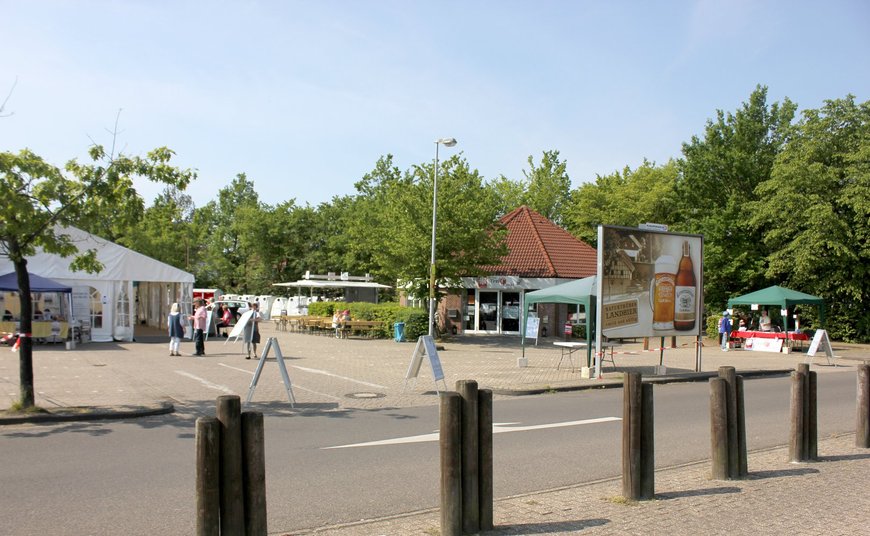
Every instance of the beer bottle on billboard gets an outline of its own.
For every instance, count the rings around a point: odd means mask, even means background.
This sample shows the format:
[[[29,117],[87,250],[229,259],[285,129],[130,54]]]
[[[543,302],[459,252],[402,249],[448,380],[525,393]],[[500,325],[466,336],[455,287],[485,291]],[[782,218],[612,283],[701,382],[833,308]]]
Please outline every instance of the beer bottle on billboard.
[[[683,241],[682,254],[675,280],[675,303],[674,330],[689,331],[695,327],[696,319],[696,279],[692,260],[690,254],[690,245],[688,241]]]

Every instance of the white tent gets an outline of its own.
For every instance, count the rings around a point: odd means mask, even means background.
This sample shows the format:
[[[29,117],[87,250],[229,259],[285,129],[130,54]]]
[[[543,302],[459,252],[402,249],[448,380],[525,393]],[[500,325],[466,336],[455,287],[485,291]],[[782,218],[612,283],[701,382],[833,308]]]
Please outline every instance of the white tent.
[[[165,327],[171,303],[178,302],[189,313],[194,279],[191,274],[73,227],[66,227],[57,232],[68,235],[81,252],[94,248],[98,261],[103,264],[103,270],[95,274],[70,270],[71,257],[64,258],[40,251],[27,259],[28,271],[72,287],[73,313],[94,341],[133,340],[135,322],[158,328]],[[12,262],[6,257],[0,259],[0,274],[15,270]]]

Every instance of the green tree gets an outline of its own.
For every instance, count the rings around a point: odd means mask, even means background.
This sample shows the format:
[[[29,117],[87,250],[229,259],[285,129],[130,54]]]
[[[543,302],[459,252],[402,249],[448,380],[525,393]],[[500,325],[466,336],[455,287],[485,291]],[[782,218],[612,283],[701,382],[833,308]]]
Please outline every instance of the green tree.
[[[145,209],[141,218],[130,231],[125,231],[122,236],[116,239],[119,243],[136,251],[165,263],[188,271],[192,270],[192,259],[198,254],[195,245],[199,243],[197,237],[193,236],[192,218],[194,209],[191,197],[175,186],[167,186],[162,193],[155,198],[151,206]]]
[[[753,215],[747,203],[758,199],[757,186],[770,179],[775,159],[785,144],[797,106],[787,99],[781,104],[767,105],[767,88],[758,86],[735,114],[718,111],[716,121],[708,120],[703,140],[696,136],[683,145],[683,159],[677,185],[676,219],[682,230],[704,235],[704,257],[705,303],[714,308],[722,308],[729,297],[769,285],[766,267],[767,250],[764,241],[764,230],[748,224]]]
[[[568,202],[571,189],[571,181],[567,173],[567,162],[559,160],[559,150],[544,151],[539,165],[535,165],[532,155],[528,157],[529,171],[522,170],[528,185],[524,198],[524,204],[559,225],[563,224],[563,215],[564,205]]]
[[[359,193],[353,216],[353,223],[347,230],[352,248],[359,259],[370,259],[373,274],[386,281],[407,280],[412,286],[411,292],[418,296],[427,296],[431,248],[433,179],[434,173],[433,165],[424,164],[402,174],[392,163],[392,156],[380,158],[375,168],[356,185]],[[485,187],[478,171],[470,169],[466,161],[457,155],[439,164],[436,242],[436,273],[439,284],[482,273],[482,266],[497,264],[506,253],[503,230],[497,228],[498,202],[492,189]]]
[[[675,223],[673,211],[674,194],[678,173],[678,163],[672,160],[663,166],[658,166],[646,160],[636,171],[626,166],[623,171],[604,176],[598,176],[594,183],[586,183],[571,192],[571,201],[565,209],[565,227],[574,235],[592,245],[597,244],[597,228],[598,224],[634,227],[642,223],[652,222],[670,225]]]
[[[0,236],[0,255],[7,256],[15,266],[21,299],[21,333],[32,332],[32,299],[26,258],[34,255],[38,249],[65,257],[72,257],[71,268],[98,273],[102,267],[96,259],[96,250],[80,251],[63,232],[63,226],[75,225],[88,229],[96,219],[105,217],[110,207],[119,221],[129,222],[141,215],[142,200],[133,187],[133,177],[142,177],[183,188],[196,176],[192,171],[180,170],[170,165],[173,152],[166,148],[154,149],[144,158],[107,154],[102,146],[93,146],[89,152],[92,162],[84,164],[71,160],[62,171],[27,149],[16,154],[9,152],[0,153]],[[34,406],[34,381],[32,361],[32,339],[23,336],[19,352],[20,370],[20,407],[27,408]]]
[[[256,274],[251,272],[250,268],[262,260],[257,253],[259,236],[257,227],[263,224],[267,217],[264,210],[260,205],[253,181],[248,180],[244,173],[239,173],[228,186],[219,190],[217,199],[198,209],[194,217],[194,225],[205,231],[204,237],[205,245],[199,265],[194,272],[203,277],[197,284],[221,285],[222,290],[247,294],[253,291],[257,284],[254,280]]]
[[[824,298],[828,307],[828,328],[832,336],[847,341],[870,342],[870,186],[870,101],[856,105],[853,95],[843,99],[827,101],[821,109],[804,111],[802,118],[790,134],[789,142],[778,156],[770,178],[756,188],[756,200],[746,206],[753,229],[762,237],[766,250],[766,278]]]

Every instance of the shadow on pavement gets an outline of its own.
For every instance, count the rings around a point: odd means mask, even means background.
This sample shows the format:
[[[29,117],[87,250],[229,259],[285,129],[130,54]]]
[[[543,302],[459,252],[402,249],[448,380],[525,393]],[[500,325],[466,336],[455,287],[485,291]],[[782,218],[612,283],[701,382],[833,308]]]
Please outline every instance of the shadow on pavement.
[[[815,474],[819,473],[819,470],[813,468],[806,467],[802,468],[786,469],[767,471],[750,472],[748,479],[752,480],[774,478],[799,476],[803,476],[809,474]]]
[[[689,497],[710,496],[728,494],[738,493],[742,492],[742,489],[734,486],[728,486],[724,487],[706,488],[693,490],[689,490],[674,492],[655,493],[655,498],[658,500],[669,500]]]
[[[496,526],[493,531],[488,531],[487,534],[520,534],[524,535],[533,534],[553,534],[578,531],[589,528],[603,526],[612,522],[608,519],[595,518],[595,519],[541,523],[517,524],[505,526]]]

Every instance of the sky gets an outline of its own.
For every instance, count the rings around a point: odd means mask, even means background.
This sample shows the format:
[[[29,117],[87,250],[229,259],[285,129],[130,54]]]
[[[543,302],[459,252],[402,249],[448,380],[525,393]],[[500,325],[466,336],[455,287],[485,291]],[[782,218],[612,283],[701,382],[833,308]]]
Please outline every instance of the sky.
[[[263,202],[273,205],[286,201],[316,206],[338,196],[355,195],[354,185],[387,153],[401,170],[433,161],[438,138],[455,137],[458,145],[438,150],[441,160],[458,153],[488,181],[500,176],[521,180],[530,156],[538,163],[544,151],[558,150],[574,186],[649,160],[660,164],[681,156],[682,144],[703,133],[706,122],[719,110],[735,112],[759,84],[768,87],[768,104],[788,98],[802,109],[820,108],[826,100],[854,95],[859,103],[870,99],[870,3],[865,0],[793,1],[700,0],[650,2],[561,0],[419,2],[410,0],[209,1],[161,0],[0,0],[0,103],[6,100],[0,119],[0,152],[29,148],[57,167],[74,158],[86,162],[88,148],[95,142],[137,156],[164,145],[176,152],[175,165],[196,170],[199,178],[187,189],[198,207],[209,202],[240,173],[245,173]],[[142,179],[135,186],[149,205],[163,188]]]

